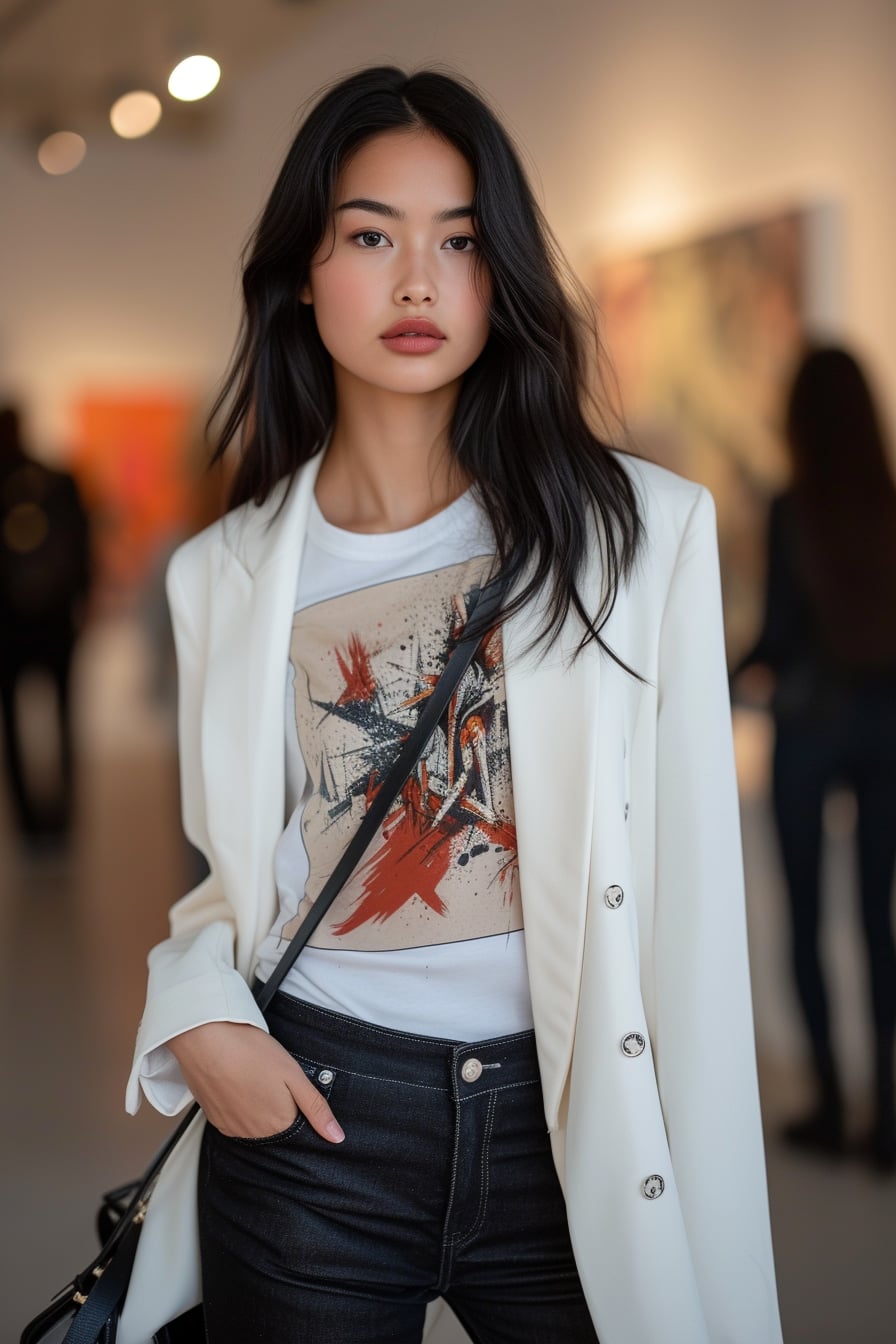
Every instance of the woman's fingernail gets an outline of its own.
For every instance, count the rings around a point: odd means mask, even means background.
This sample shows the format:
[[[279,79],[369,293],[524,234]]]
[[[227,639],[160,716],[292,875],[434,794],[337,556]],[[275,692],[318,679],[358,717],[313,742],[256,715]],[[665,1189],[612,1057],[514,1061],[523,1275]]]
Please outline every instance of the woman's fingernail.
[[[335,1119],[329,1122],[326,1127],[326,1134],[332,1139],[337,1142],[343,1141],[345,1136],[343,1130]]]

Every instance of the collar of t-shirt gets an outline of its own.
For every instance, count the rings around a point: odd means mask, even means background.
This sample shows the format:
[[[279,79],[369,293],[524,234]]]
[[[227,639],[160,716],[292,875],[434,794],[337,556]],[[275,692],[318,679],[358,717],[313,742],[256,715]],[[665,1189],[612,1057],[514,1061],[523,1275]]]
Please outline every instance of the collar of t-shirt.
[[[366,587],[387,581],[401,573],[421,572],[482,554],[494,553],[494,538],[488,517],[475,495],[475,488],[471,486],[448,506],[415,526],[385,533],[360,533],[338,527],[327,521],[313,494],[306,536],[306,562],[309,552],[316,553],[311,564],[302,563],[297,589],[296,610],[335,597],[362,586]]]

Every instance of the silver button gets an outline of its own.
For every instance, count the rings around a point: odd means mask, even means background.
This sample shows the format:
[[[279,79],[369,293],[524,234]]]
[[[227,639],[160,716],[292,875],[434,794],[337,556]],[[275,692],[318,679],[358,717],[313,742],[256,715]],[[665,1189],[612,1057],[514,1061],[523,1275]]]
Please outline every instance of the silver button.
[[[483,1069],[481,1062],[475,1058],[469,1058],[464,1063],[461,1070],[461,1074],[464,1080],[469,1083],[473,1083],[481,1076]]]
[[[654,1174],[647,1177],[642,1183],[642,1192],[646,1198],[652,1200],[661,1196],[665,1188],[665,1183],[661,1175]]]
[[[624,1054],[630,1057],[637,1057],[644,1051],[646,1042],[644,1036],[637,1032],[633,1032],[626,1035],[621,1042],[621,1048]]]
[[[617,885],[611,885],[606,890],[604,894],[605,901],[608,907],[612,909],[616,909],[622,904],[624,897],[623,889]]]
[[[323,1085],[326,1086],[332,1083],[335,1076],[333,1071],[329,1069],[322,1069],[318,1076],[318,1082]]]

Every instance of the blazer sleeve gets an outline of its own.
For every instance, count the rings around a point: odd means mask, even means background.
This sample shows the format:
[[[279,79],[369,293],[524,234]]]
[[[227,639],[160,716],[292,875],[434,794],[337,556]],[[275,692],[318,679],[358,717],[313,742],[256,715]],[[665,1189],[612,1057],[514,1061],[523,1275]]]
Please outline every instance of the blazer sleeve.
[[[235,917],[217,872],[208,833],[200,752],[204,646],[196,631],[196,614],[203,600],[201,586],[189,583],[196,564],[189,543],[174,553],[166,571],[166,588],[172,620],[178,669],[178,734],[182,816],[185,835],[204,855],[211,871],[206,878],[172,907],[169,913],[170,936],[150,951],[146,1006],[138,1030],[133,1063],[126,1090],[126,1110],[133,1114],[139,1109],[143,1094],[162,1114],[175,1115],[193,1099],[167,1042],[182,1032],[211,1021],[222,1020],[245,1023],[268,1029],[247,982],[235,967]],[[194,589],[192,599],[186,595],[190,586]]]
[[[654,1048],[660,1094],[674,1172],[710,1337],[716,1344],[778,1344],[781,1338],[771,1237],[755,1052],[739,815],[725,656],[714,503],[710,494],[700,487],[682,536],[662,618],[658,666],[656,889],[654,941],[656,1014]]]

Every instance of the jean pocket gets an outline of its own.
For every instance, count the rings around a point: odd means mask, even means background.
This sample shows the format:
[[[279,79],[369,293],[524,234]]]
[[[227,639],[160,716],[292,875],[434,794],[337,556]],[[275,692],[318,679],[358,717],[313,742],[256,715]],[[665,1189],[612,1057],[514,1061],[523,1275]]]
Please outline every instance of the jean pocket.
[[[287,1141],[301,1132],[308,1124],[307,1118],[302,1111],[298,1110],[294,1120],[284,1129],[273,1134],[257,1137],[221,1136],[232,1142],[253,1147]],[[315,1085],[320,1093],[328,1100],[336,1079],[336,1070],[290,1052],[302,1068],[306,1075]]]

